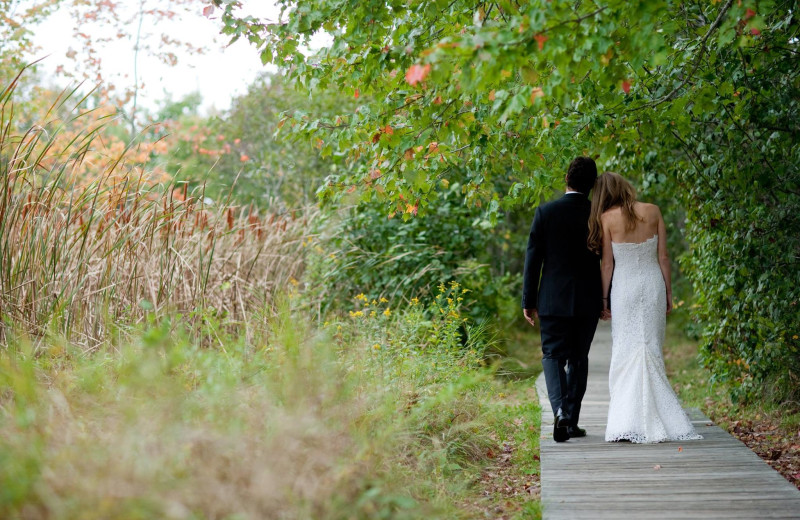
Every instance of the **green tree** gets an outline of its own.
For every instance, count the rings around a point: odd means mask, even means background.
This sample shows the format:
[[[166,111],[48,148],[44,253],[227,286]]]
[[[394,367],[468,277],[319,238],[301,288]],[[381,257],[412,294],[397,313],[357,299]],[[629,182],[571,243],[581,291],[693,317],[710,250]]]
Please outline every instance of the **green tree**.
[[[216,167],[216,179],[229,186],[237,176],[237,198],[263,205],[271,201],[290,207],[305,205],[315,200],[315,191],[327,175],[336,173],[337,167],[319,155],[319,141],[302,139],[290,134],[278,135],[280,129],[288,119],[310,119],[329,118],[352,103],[331,91],[317,90],[311,95],[298,91],[289,79],[277,74],[263,74],[248,87],[248,92],[235,100],[218,125],[219,134],[237,138],[234,154],[225,156]]]
[[[578,152],[597,156],[601,165],[631,177],[650,194],[685,207],[687,252],[683,262],[697,293],[698,317],[704,327],[704,355],[715,376],[739,381],[743,390],[759,389],[765,381],[777,382],[772,398],[797,397],[800,265],[800,236],[796,233],[800,192],[798,132],[798,22],[792,1],[590,1],[472,2],[440,0],[406,2],[321,0],[302,2],[282,1],[282,19],[273,23],[237,15],[237,2],[213,1],[223,11],[224,31],[233,38],[246,37],[262,49],[262,60],[280,65],[306,89],[336,87],[359,106],[334,118],[294,119],[285,128],[323,142],[321,154],[348,165],[320,193],[325,200],[357,188],[365,199],[378,201],[388,213],[423,214],[450,182],[460,182],[466,202],[484,207],[489,220],[502,209],[524,207],[560,184],[564,165]],[[314,54],[305,50],[311,37],[321,30],[333,35],[333,45]]]

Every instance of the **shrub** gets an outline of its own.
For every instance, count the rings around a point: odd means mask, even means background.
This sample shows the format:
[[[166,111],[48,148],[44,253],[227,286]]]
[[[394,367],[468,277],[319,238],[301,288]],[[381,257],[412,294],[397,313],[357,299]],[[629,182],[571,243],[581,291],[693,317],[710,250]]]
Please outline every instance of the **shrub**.
[[[496,317],[510,306],[518,312],[517,293],[519,281],[516,275],[524,258],[525,239],[515,229],[517,220],[510,218],[499,227],[491,227],[482,222],[480,209],[465,206],[459,185],[452,185],[437,205],[428,214],[405,221],[399,218],[388,218],[384,212],[374,206],[360,205],[342,210],[321,223],[318,254],[309,258],[308,282],[314,296],[324,308],[335,308],[338,302],[342,302],[361,292],[377,297],[384,296],[393,300],[408,300],[415,296],[435,294],[437,284],[442,280],[457,279],[469,290],[472,303],[466,311],[472,318],[480,320]]]

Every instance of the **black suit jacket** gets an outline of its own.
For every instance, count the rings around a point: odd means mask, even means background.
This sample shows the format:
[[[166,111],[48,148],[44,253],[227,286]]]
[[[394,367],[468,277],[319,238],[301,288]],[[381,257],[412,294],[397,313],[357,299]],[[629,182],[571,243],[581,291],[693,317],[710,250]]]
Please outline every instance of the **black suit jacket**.
[[[524,272],[522,303],[524,309],[538,309],[539,316],[598,316],[602,310],[602,289],[598,255],[587,248],[588,224],[591,203],[584,194],[566,194],[560,198],[540,206],[536,210],[531,229],[527,248]]]

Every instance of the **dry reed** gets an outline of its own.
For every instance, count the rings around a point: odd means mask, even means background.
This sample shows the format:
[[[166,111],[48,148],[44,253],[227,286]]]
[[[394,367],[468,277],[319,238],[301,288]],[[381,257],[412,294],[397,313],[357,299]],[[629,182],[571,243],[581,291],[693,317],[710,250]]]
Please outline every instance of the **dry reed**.
[[[82,99],[70,110],[67,105],[75,92],[64,92],[47,112],[47,118],[20,131],[13,100],[17,78],[0,94],[0,322],[0,341],[5,341],[10,327],[37,339],[55,333],[91,350],[148,316],[180,315],[191,322],[202,320],[209,310],[228,324],[239,324],[247,331],[250,314],[270,303],[273,295],[302,270],[301,241],[314,212],[262,215],[255,208],[234,208],[226,201],[211,203],[204,195],[203,185],[190,191],[187,184],[179,186],[149,183],[146,172],[126,164],[123,153],[95,166],[96,181],[75,178],[72,172],[85,170],[85,160],[103,134],[108,119],[77,133],[73,129],[83,123]],[[66,142],[59,138],[67,128],[72,129]]]

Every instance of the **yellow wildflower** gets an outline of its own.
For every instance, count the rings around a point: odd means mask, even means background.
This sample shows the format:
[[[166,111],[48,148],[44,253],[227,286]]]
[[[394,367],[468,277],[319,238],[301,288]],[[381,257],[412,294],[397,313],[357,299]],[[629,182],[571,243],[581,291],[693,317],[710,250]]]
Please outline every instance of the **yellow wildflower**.
[[[375,317],[377,313],[376,312],[374,309],[373,311],[371,311],[369,316],[371,317]]]
[[[329,326],[329,322],[327,321],[326,320],[323,324],[323,327],[327,327]]]
[[[438,287],[440,293],[444,293],[446,289],[443,283],[440,283]]]
[[[419,302],[418,298],[416,297],[415,297],[411,299],[411,304],[413,305],[417,305]]]
[[[291,284],[296,287],[299,283],[294,277],[290,277],[289,281],[290,283]]]
[[[383,312],[383,315],[389,317],[391,313],[390,308],[387,307]]]
[[[380,350],[381,348],[381,346],[377,343],[372,346],[373,351],[374,350]]]
[[[367,301],[367,298],[362,292],[355,297],[356,300],[360,300]]]
[[[388,303],[388,301],[385,297],[381,297],[379,301],[381,303]]]
[[[377,305],[378,302],[374,299],[370,302],[373,305]]]
[[[457,289],[460,285],[459,283],[455,281],[451,281],[450,284],[450,285],[453,289]]]
[[[364,313],[361,311],[350,311],[349,313],[351,317],[355,318],[364,316]]]
[[[461,293],[464,294],[465,294],[470,291],[467,289],[462,289]]]
[[[453,299],[451,298],[447,298],[448,305],[452,305],[453,303]]]
[[[792,336],[792,339],[796,340],[800,337],[796,334]]]

